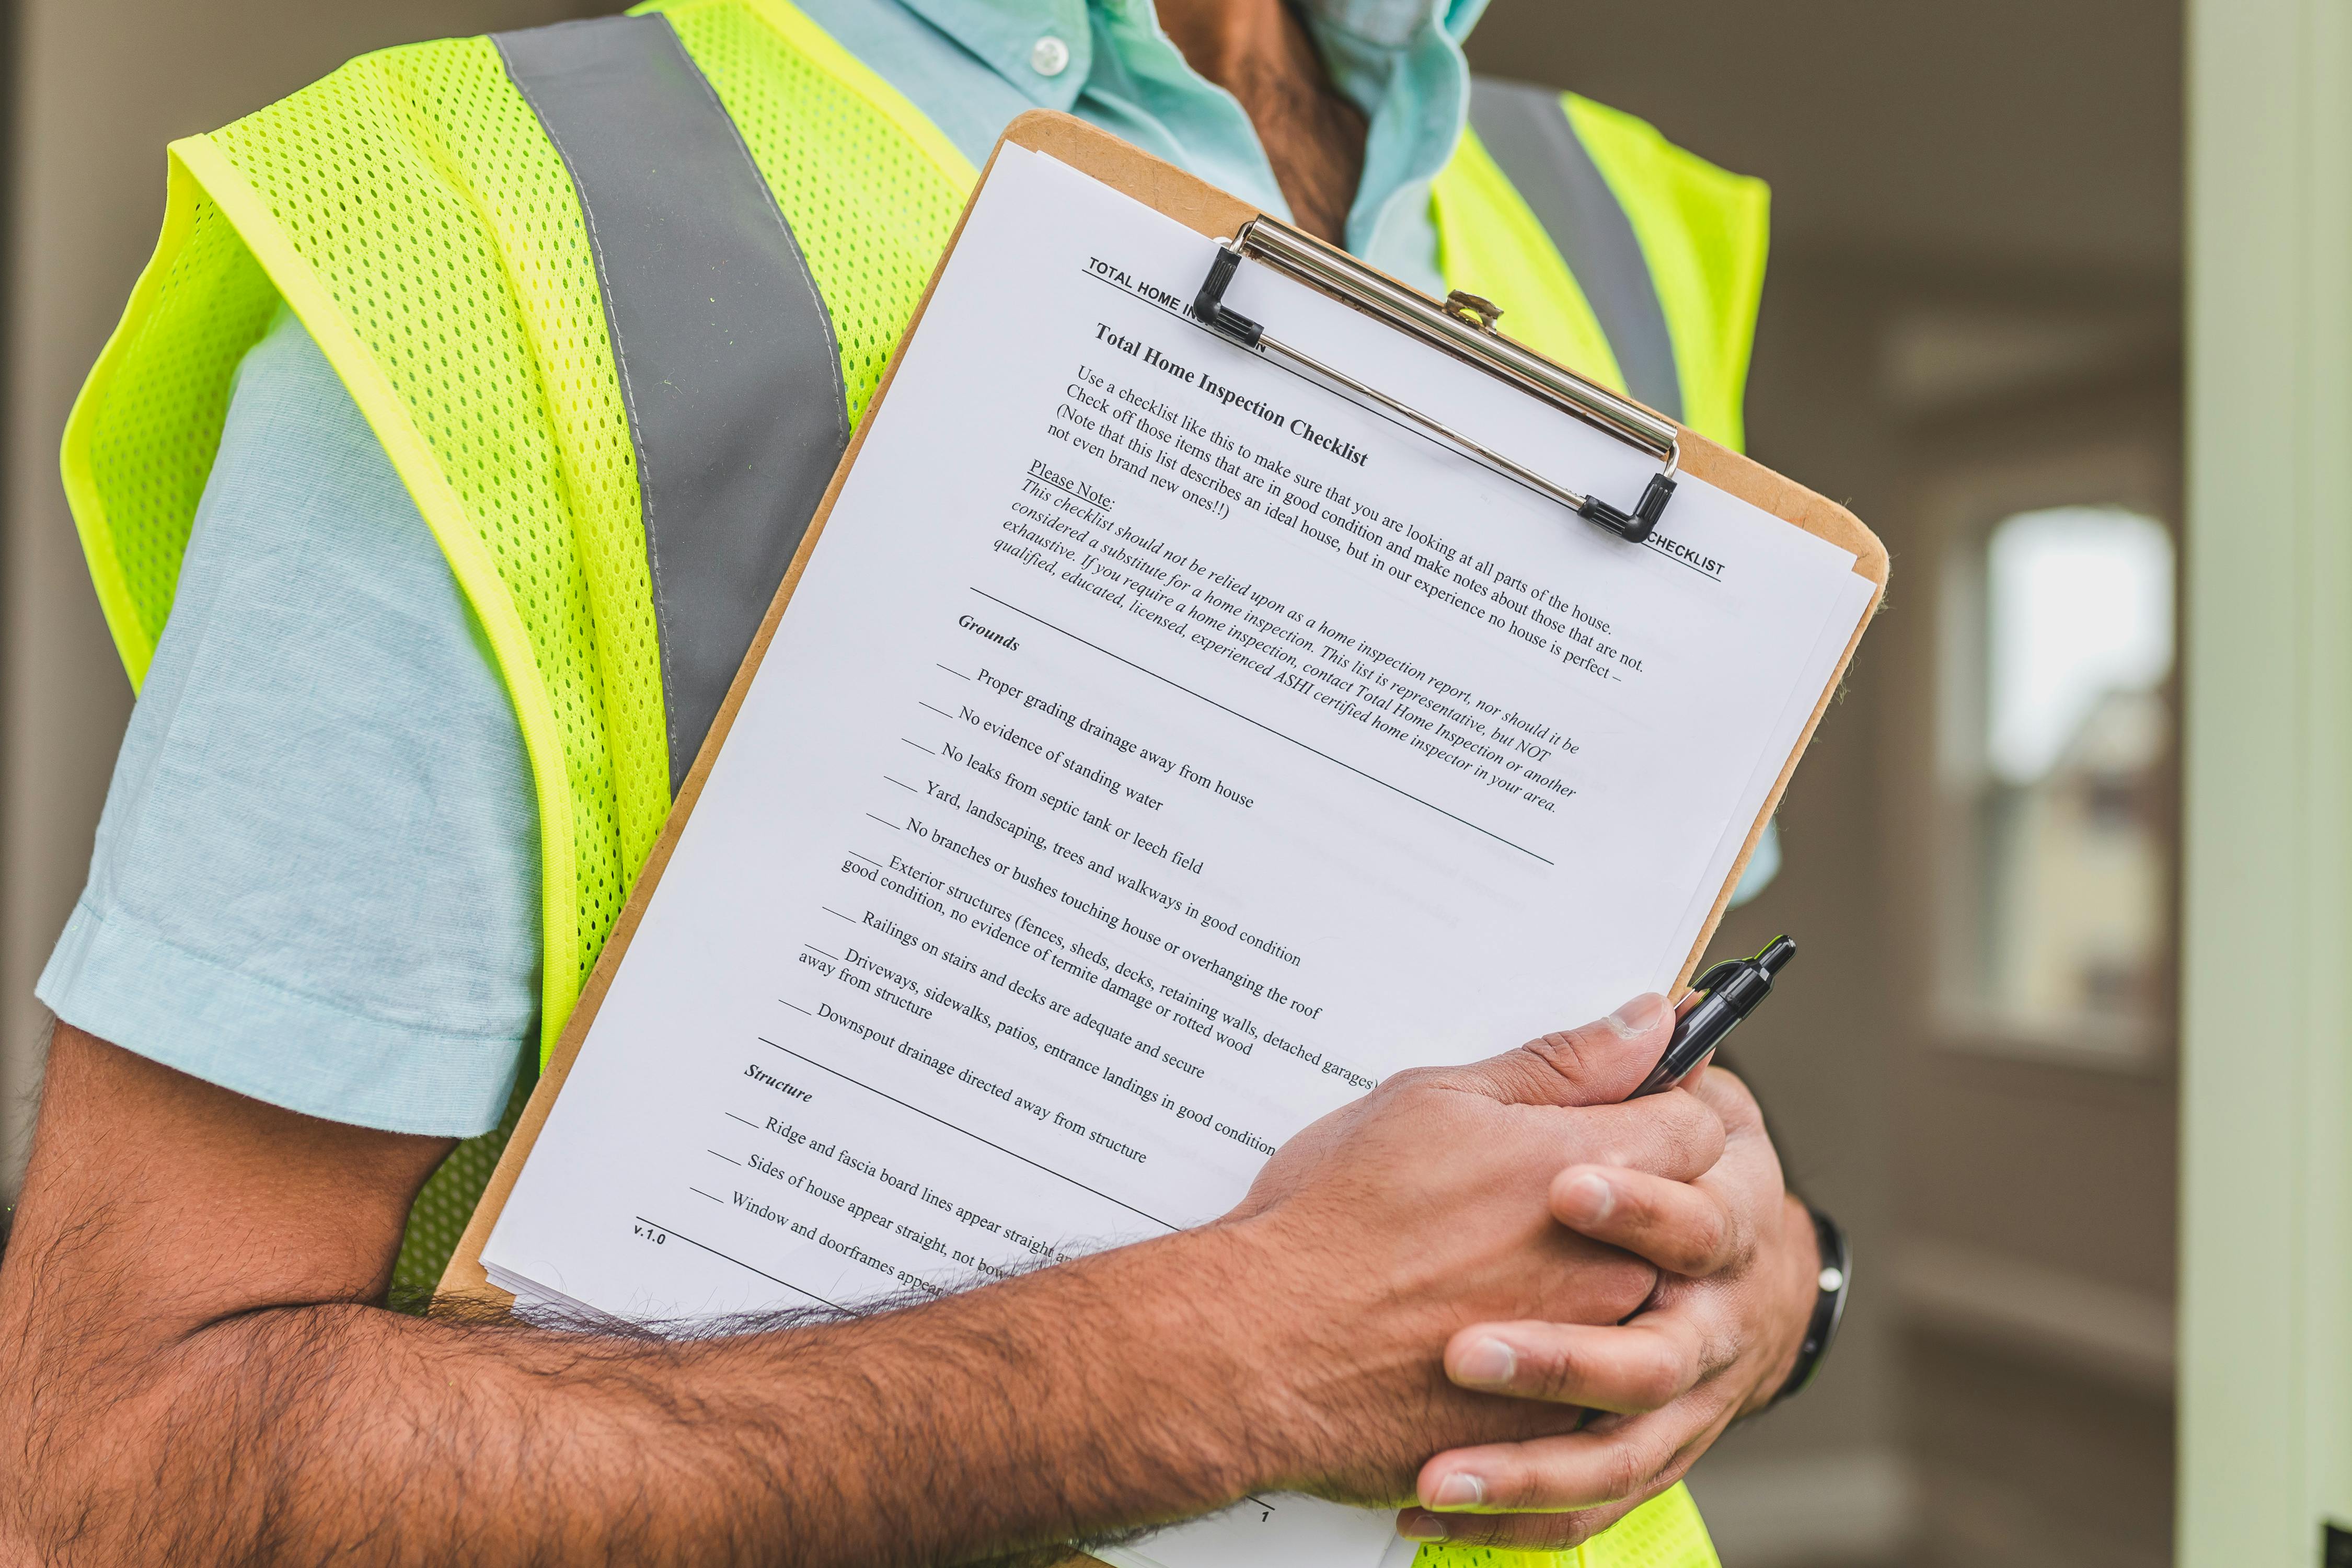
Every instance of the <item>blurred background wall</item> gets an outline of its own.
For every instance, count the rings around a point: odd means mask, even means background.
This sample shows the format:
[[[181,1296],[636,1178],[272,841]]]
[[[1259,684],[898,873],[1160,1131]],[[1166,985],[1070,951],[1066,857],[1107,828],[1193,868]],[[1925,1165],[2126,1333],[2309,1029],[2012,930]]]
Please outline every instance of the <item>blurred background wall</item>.
[[[1570,88],[1652,120],[1685,146],[1774,185],[1774,251],[1748,405],[1755,455],[1855,509],[1894,552],[1892,596],[1783,808],[1787,866],[1768,893],[1727,921],[1717,949],[1750,951],[1787,929],[1806,951],[1780,1000],[1738,1042],[1802,1188],[1850,1225],[1859,1258],[1848,1337],[1812,1393],[1727,1438],[1694,1478],[1731,1568],[2147,1564],[2171,1556],[2177,808],[2171,570],[2180,489],[2181,14],[2160,0],[1601,4],[1596,0],[1496,0],[1470,50],[1481,70]],[[13,1189],[47,1024],[30,988],[78,890],[129,695],[82,572],[53,458],[66,411],[151,246],[163,199],[163,144],[287,92],[362,49],[415,37],[519,26],[604,7],[557,0],[415,0],[375,6],[276,0],[15,0],[8,46],[0,510],[0,1193]],[[2095,616],[2052,616],[2101,584]]]

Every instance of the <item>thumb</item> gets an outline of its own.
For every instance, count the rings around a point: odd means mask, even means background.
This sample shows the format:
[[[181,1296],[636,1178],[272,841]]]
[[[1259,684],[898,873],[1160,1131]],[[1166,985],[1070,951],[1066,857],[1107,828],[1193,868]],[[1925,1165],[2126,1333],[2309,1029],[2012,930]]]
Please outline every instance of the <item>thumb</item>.
[[[1618,1103],[1638,1087],[1665,1050],[1676,1015],[1661,994],[1647,992],[1628,1001],[1606,1018],[1573,1029],[1549,1034],[1506,1053],[1461,1068],[1466,1084],[1507,1103],[1583,1106]]]

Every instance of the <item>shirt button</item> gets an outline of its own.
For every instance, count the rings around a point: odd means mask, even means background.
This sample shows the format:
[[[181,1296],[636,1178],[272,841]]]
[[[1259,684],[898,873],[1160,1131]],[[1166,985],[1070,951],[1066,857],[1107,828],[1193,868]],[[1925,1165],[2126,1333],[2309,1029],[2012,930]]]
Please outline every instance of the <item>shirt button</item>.
[[[1048,35],[1039,38],[1033,47],[1030,56],[1030,64],[1036,72],[1049,78],[1059,76],[1068,66],[1070,59],[1069,47],[1059,37]]]

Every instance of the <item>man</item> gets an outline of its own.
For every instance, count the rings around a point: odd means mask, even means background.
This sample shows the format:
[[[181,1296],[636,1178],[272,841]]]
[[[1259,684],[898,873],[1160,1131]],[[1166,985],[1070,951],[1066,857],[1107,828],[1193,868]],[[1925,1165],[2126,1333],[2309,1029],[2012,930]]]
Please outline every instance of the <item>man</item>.
[[[19,1228],[0,1276],[0,1431],[32,1484],[0,1502],[0,1540],[37,1561],[961,1562],[1010,1558],[1214,1508],[1268,1487],[1393,1504],[1416,1539],[1543,1546],[1579,1542],[1671,1483],[1728,1421],[1768,1402],[1789,1378],[1816,1290],[1814,1239],[1744,1095],[1727,1078],[1620,1108],[1670,1027],[1660,998],[1470,1068],[1406,1076],[1301,1134],[1220,1224],[902,1312],[672,1342],[404,1318],[379,1308],[401,1240],[435,1228],[417,1192],[453,1143],[496,1122],[530,1037],[556,1034],[747,637],[719,635],[766,603],[988,142],[1020,109],[1068,108],[1417,281],[1477,286],[1526,312],[1528,339],[1732,439],[1761,243],[1761,195],[1582,102],[1482,88],[1482,136],[1463,140],[1468,5],[1109,1],[982,5],[971,0],[683,0],[653,16],[390,52],[179,152],[165,240],[68,431],[68,476],[107,611],[142,690],[84,899],[40,988],[60,1019]],[[679,470],[639,397],[699,390],[664,333],[704,289],[757,352],[694,436],[745,461]],[[1656,1526],[1698,1562],[1705,1537],[1670,1508]]]

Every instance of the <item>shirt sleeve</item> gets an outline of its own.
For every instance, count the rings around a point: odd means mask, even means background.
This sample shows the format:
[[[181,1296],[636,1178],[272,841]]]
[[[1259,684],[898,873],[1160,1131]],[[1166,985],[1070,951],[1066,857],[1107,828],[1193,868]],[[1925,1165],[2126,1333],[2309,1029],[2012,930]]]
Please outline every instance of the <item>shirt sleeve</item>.
[[[85,889],[37,988],[57,1016],[122,1047],[247,1096],[321,1118],[404,1132],[471,1137],[497,1123],[535,1026],[539,959],[537,806],[516,717],[481,634],[428,528],[350,395],[300,324],[285,311],[240,368],[215,463],[198,509],[172,610],[118,757]]]

